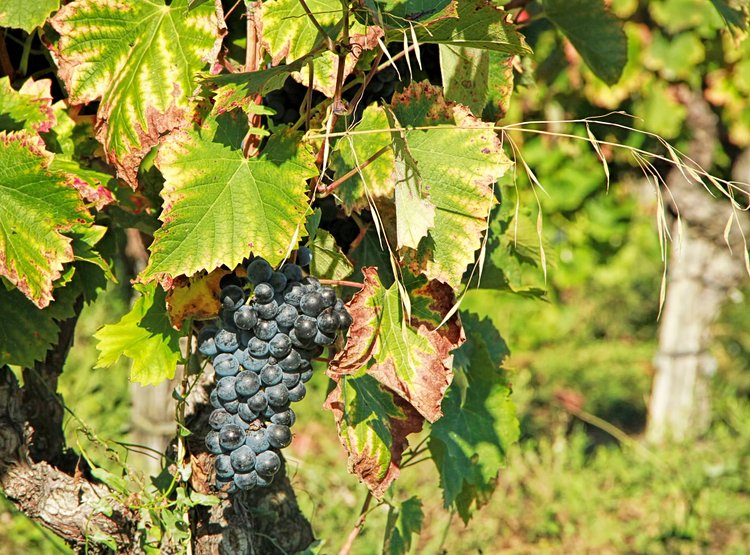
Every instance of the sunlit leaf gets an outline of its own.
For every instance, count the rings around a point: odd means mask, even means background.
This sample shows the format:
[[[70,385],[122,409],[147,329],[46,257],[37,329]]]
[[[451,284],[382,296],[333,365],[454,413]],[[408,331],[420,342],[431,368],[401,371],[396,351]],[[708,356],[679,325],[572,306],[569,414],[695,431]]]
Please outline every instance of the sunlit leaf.
[[[42,26],[51,13],[59,7],[59,0],[3,0],[0,4],[0,27],[20,28],[29,33],[30,33],[37,27]]]

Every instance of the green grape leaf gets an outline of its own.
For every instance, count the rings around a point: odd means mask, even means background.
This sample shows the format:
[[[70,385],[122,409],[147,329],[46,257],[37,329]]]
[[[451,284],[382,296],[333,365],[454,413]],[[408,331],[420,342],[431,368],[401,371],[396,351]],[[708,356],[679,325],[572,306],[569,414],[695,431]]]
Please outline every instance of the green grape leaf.
[[[23,131],[8,134],[0,131],[0,275],[6,277],[40,308],[47,306],[52,300],[53,283],[62,275],[63,264],[73,261],[74,256],[71,239],[62,234],[77,224],[85,224],[91,222],[91,216],[85,209],[75,189],[67,185],[67,176],[48,170],[53,155],[47,151],[40,137]]]
[[[530,54],[531,50],[526,43],[522,35],[518,33],[514,24],[507,22],[508,13],[482,0],[459,0],[456,5],[458,18],[451,17],[439,19],[429,26],[414,26],[418,43],[447,44],[463,47],[477,48],[513,54]],[[399,37],[404,31],[398,31]]]
[[[513,61],[515,57],[495,52],[489,53],[489,69],[487,102],[482,113],[482,118],[486,121],[498,121],[504,118],[510,108],[510,103],[513,92],[514,82]]]
[[[437,326],[455,302],[452,289],[438,282],[427,282],[423,279],[410,280],[405,286],[409,292],[412,308],[411,323],[407,325],[397,283],[386,289],[381,282],[375,268],[362,268],[364,279],[363,289],[355,294],[347,307],[354,321],[348,333],[345,348],[337,353],[329,368],[329,375],[356,374],[362,370],[399,395],[431,423],[441,416],[440,402],[452,379],[452,351],[463,342],[463,335],[460,323],[455,315],[442,327]]]
[[[99,355],[96,366],[100,368],[110,367],[123,356],[133,359],[130,380],[146,385],[156,384],[174,377],[176,366],[182,357],[179,343],[180,333],[172,328],[166,306],[164,289],[153,283],[140,287],[141,296],[135,302],[131,310],[116,323],[105,325],[95,333]]]
[[[30,2],[26,0],[4,0],[0,5],[0,27],[18,28],[30,33],[37,27],[42,26],[51,13],[59,8],[59,0],[34,0]]]
[[[420,243],[417,250],[407,249],[402,257],[430,279],[438,279],[457,289],[467,266],[473,261],[487,227],[490,210],[496,202],[493,193],[493,185],[511,165],[491,124],[482,122],[470,114],[465,107],[446,102],[439,89],[427,83],[417,83],[392,98],[392,109],[401,126],[405,128],[405,139],[411,154],[418,165],[425,189],[429,191],[429,199],[436,207],[435,225]],[[431,126],[426,130],[409,129],[409,127]]]
[[[181,274],[189,276],[202,269],[211,270],[223,264],[233,268],[251,252],[265,258],[273,265],[279,263],[304,229],[304,221],[308,211],[306,179],[317,175],[314,157],[299,141],[300,135],[290,131],[273,133],[259,156],[248,159],[243,154],[241,144],[248,128],[246,114],[237,111],[205,119],[200,129],[173,133],[160,148],[156,162],[166,181],[161,193],[165,207],[160,217],[164,225],[155,233],[148,265],[141,277],[145,280],[171,278]]]
[[[337,280],[343,280],[352,274],[354,268],[352,264],[336,243],[335,239],[331,234],[324,230],[318,229],[315,234],[314,239],[307,244],[312,253],[312,260],[310,266],[310,273],[318,277]]]
[[[504,465],[509,447],[519,438],[519,425],[510,396],[510,387],[500,367],[508,351],[503,340],[488,318],[480,320],[476,315],[462,312],[462,319],[468,340],[456,353],[456,368],[465,379],[455,381],[447,393],[442,405],[444,416],[432,426],[428,446],[439,472],[445,507],[455,506],[464,521],[469,521],[473,506],[479,507],[486,502],[493,491],[499,468]],[[466,391],[462,391],[461,381]]]
[[[378,498],[382,497],[389,486],[398,476],[402,453],[408,445],[407,435],[420,431],[424,421],[416,411],[369,375],[363,375],[359,377],[345,376],[335,377],[336,386],[327,397],[324,407],[333,413],[340,439],[348,455],[349,471],[357,476]]]
[[[439,49],[439,54],[444,94],[446,99],[467,106],[473,114],[481,116],[487,100],[488,95],[490,63],[490,51],[447,44],[440,44]]]
[[[365,167],[361,169],[345,181],[336,189],[336,193],[347,212],[359,211],[369,206],[368,197],[373,200],[392,197],[396,180],[394,151],[390,148],[392,142],[389,122],[384,108],[372,104],[364,110],[361,120],[354,129],[358,131],[371,131],[383,129],[383,132],[365,133],[342,138],[337,142],[333,152],[332,163],[336,178],[340,178],[355,168],[361,167],[369,159],[383,149],[387,149]]]
[[[613,85],[618,81],[627,62],[628,52],[627,37],[618,18],[606,8],[603,0],[544,0],[545,14],[561,31],[567,37],[589,67],[596,75],[608,84]]]
[[[91,203],[97,210],[101,210],[105,207],[115,202],[115,198],[111,188],[116,188],[115,180],[111,175],[83,166],[78,162],[63,155],[58,155],[51,162],[49,168],[52,172],[57,172],[66,176],[70,185],[75,188],[83,199]]]
[[[412,540],[412,536],[417,535],[421,531],[424,519],[424,515],[422,509],[422,504],[418,497],[414,496],[401,503],[398,507],[391,506],[389,510],[385,531],[385,536],[383,550],[383,555],[407,555],[411,550]]]
[[[721,16],[727,26],[744,31],[748,29],[748,7],[733,7],[725,0],[711,0],[711,1],[715,8]]]
[[[102,240],[107,231],[107,226],[94,225],[86,227],[77,226],[67,234],[72,238],[72,244],[74,252],[74,260],[90,263],[99,268],[103,273],[108,281],[117,282],[110,265],[95,248],[96,244]]]
[[[47,79],[37,81],[27,80],[17,92],[10,86],[10,77],[1,77],[0,82],[0,130],[9,131],[18,131],[23,129],[40,133],[49,131],[56,123],[56,117],[52,106],[51,81]]]
[[[164,134],[191,124],[194,103],[192,97],[196,88],[195,74],[207,64],[213,62],[221,45],[224,28],[212,3],[188,11],[187,0],[174,0],[168,5],[158,1],[134,0],[125,3],[112,0],[80,0],[66,5],[50,21],[60,36],[57,48],[59,75],[66,85],[71,103],[85,103],[99,100],[97,137],[104,145],[107,159],[124,179],[135,188],[139,163]]]
[[[408,28],[408,22],[419,22],[420,26],[429,25],[435,21],[449,17],[457,17],[456,10],[456,0],[430,0],[426,2],[422,0],[377,0],[364,0],[364,5],[375,21],[383,20],[387,21],[388,27]]]
[[[75,303],[81,288],[75,280],[69,285],[54,289],[54,300],[44,309],[39,308],[18,289],[7,290],[0,281],[0,304],[3,308],[3,318],[0,318],[0,365],[9,364],[32,368],[35,362],[44,360],[47,352],[58,340],[59,330],[58,322],[62,321],[75,315]]]

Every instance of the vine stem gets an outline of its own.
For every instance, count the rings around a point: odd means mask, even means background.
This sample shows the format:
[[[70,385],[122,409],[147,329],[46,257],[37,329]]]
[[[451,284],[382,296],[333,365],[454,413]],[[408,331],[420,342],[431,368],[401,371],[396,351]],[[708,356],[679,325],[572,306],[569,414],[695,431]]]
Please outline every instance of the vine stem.
[[[247,28],[246,26],[247,40],[245,67],[245,72],[253,72],[258,70],[258,61],[259,39],[254,14],[254,8],[249,0],[245,0],[246,6]],[[247,158],[253,157],[258,154],[260,143],[260,137],[249,130],[244,140],[243,154]],[[261,125],[261,114],[249,114],[248,116],[250,129],[257,128]],[[260,104],[262,100],[261,94],[257,94],[253,102],[256,104]]]
[[[387,151],[390,145],[385,145],[372,155],[360,165],[354,168],[328,185],[326,186],[318,186],[318,191],[325,195],[329,194],[350,178],[365,168]]]
[[[372,500],[372,494],[369,490],[368,492],[360,512],[358,520],[338,554],[339,555],[349,555],[354,542],[364,526],[365,521],[369,511],[369,506]]]
[[[6,30],[2,30],[0,33],[0,68],[4,74],[8,76],[12,81],[14,74],[14,69],[9,56],[5,42],[5,38]]]
[[[351,287],[361,289],[364,287],[364,284],[352,281],[343,280],[321,279],[320,278],[319,282],[324,285],[334,285],[338,286]]]

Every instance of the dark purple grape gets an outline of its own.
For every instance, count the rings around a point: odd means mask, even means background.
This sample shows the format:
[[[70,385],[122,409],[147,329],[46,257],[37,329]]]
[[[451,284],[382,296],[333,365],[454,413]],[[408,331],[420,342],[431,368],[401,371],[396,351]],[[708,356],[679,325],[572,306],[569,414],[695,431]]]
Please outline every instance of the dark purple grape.
[[[214,337],[218,330],[213,325],[202,329],[198,336],[198,349],[201,354],[208,357],[215,355],[218,351],[216,346]]]
[[[350,327],[353,322],[352,318],[348,311],[342,308],[343,309],[334,309],[337,317],[339,321],[339,328],[344,330]]]
[[[267,282],[271,277],[273,273],[273,269],[265,259],[258,257],[253,260],[247,267],[247,275],[249,280],[254,284],[258,284],[262,282]]]
[[[300,301],[305,292],[303,287],[300,283],[295,283],[286,287],[284,294],[284,298],[285,302],[294,307],[299,307]]]
[[[248,305],[243,305],[233,315],[234,322],[237,327],[242,330],[252,330],[257,323],[257,313]]]
[[[272,474],[271,476],[264,477],[259,474],[258,473],[257,478],[256,487],[267,487],[273,482],[273,478]]]
[[[237,399],[230,401],[222,401],[222,407],[228,412],[232,414],[236,414],[238,412],[239,402]]]
[[[209,419],[209,424],[212,429],[218,431],[222,428],[227,424],[232,422],[233,415],[228,412],[225,409],[221,408],[220,409],[216,409],[210,414]]]
[[[265,386],[272,386],[281,383],[283,373],[281,368],[277,365],[273,364],[269,364],[262,369],[260,373],[260,379],[261,383]]]
[[[301,341],[305,341],[314,338],[317,331],[317,320],[314,318],[309,316],[301,315],[296,319],[294,326],[294,331],[297,338]]]
[[[238,349],[239,345],[237,334],[227,329],[220,329],[215,336],[215,343],[218,350],[227,353],[232,353]]]
[[[281,272],[286,276],[288,281],[293,282],[300,282],[303,278],[303,274],[302,270],[299,265],[293,264],[286,264],[281,268]]]
[[[259,338],[260,337],[253,337],[249,342],[247,347],[250,354],[254,357],[259,358],[263,358],[267,356],[269,352],[269,346],[267,341]]]
[[[294,372],[284,372],[282,378],[282,383],[288,388],[292,388],[298,384],[300,379],[299,373]]]
[[[229,401],[233,401],[237,399],[237,394],[235,387],[236,377],[232,376],[222,377],[217,383],[216,388],[219,399],[224,402]]]
[[[228,494],[232,494],[237,493],[238,489],[232,478],[231,480],[218,479],[217,477],[216,484],[216,489]]]
[[[274,296],[274,289],[270,284],[266,283],[260,283],[255,286],[254,293],[255,301],[261,304],[270,302]]]
[[[314,276],[307,276],[302,281],[303,285],[306,289],[306,291],[312,292],[320,289],[321,285],[320,281]]]
[[[220,353],[214,358],[213,363],[215,372],[219,377],[234,376],[238,372],[240,364],[235,355],[228,353]]]
[[[316,345],[313,343],[308,343],[306,347],[301,348],[297,348],[297,350],[303,359],[311,360],[317,357],[322,353],[324,349],[320,346]]]
[[[270,477],[277,473],[281,465],[281,461],[279,457],[275,452],[269,450],[258,454],[256,458],[255,469],[260,476]]]
[[[259,414],[263,412],[268,406],[268,400],[263,392],[258,392],[246,401],[248,407],[253,411]]]
[[[261,453],[269,449],[270,446],[265,429],[258,429],[260,430],[249,431],[246,437],[245,444],[253,450],[257,454]]]
[[[223,449],[230,451],[235,449],[244,443],[245,439],[244,431],[238,426],[234,424],[228,424],[219,431],[219,441],[222,448]]]
[[[296,350],[292,350],[285,358],[279,361],[278,365],[283,371],[290,372],[297,371],[302,361],[302,359],[299,354]]]
[[[243,371],[236,376],[235,389],[239,396],[249,397],[255,394],[260,388],[260,380],[257,374],[250,371]]]
[[[234,475],[233,481],[237,488],[244,491],[248,491],[253,489],[257,485],[258,477],[257,473],[253,470],[246,473],[239,473],[239,472]]]
[[[256,373],[259,373],[262,368],[268,363],[268,359],[266,358],[255,357],[251,355],[246,357],[242,362],[242,366],[246,369]]]
[[[205,444],[208,452],[214,455],[218,455],[223,452],[219,440],[219,433],[213,430],[208,432],[205,438]]]
[[[250,423],[255,419],[248,421],[243,418],[238,410],[237,414],[232,415],[232,424],[236,425],[241,428],[244,432],[248,432]],[[243,403],[239,403],[239,409],[242,409],[243,406],[247,406]]]
[[[288,398],[290,402],[299,402],[305,397],[306,393],[306,388],[304,383],[300,382],[295,386],[288,391]]]
[[[211,405],[214,409],[218,409],[223,408],[221,401],[218,397],[218,393],[215,388],[211,391],[210,397],[210,401]]]
[[[326,334],[319,330],[318,330],[314,340],[316,344],[321,346],[324,345],[330,345],[334,343],[335,339],[335,335],[330,335]]]
[[[297,263],[301,266],[309,266],[312,260],[312,253],[310,249],[306,247],[300,247],[297,252]]]
[[[287,410],[274,414],[271,418],[271,423],[292,427],[296,421],[296,415],[292,409],[287,409]]]
[[[279,311],[279,305],[276,300],[272,300],[269,302],[255,305],[255,309],[258,315],[262,318],[266,320],[270,320],[276,317]]]
[[[229,285],[221,290],[219,298],[223,308],[227,310],[232,311],[239,309],[245,303],[245,297],[243,289],[236,285]]]
[[[300,301],[300,310],[306,315],[314,318],[324,309],[322,298],[319,292],[312,292],[304,295]],[[298,334],[300,338],[303,336]]]
[[[293,329],[289,331],[289,336],[293,347],[296,349],[301,351],[308,348],[310,345],[314,345],[312,338],[308,339],[302,340],[298,337],[296,331]]]
[[[267,399],[270,406],[277,407],[285,405],[289,402],[289,390],[281,383],[277,384],[266,388],[265,393]]]
[[[329,308],[323,311],[317,318],[317,324],[320,331],[330,335],[335,335],[335,334],[339,327],[339,319],[335,312]]]
[[[258,418],[258,414],[249,407],[246,402],[239,403],[237,416],[247,423],[251,423]]]
[[[329,287],[321,287],[319,291],[322,301],[324,307],[327,308],[333,307],[337,299],[335,291]]]
[[[292,434],[290,428],[287,426],[276,424],[270,424],[267,429],[268,440],[272,447],[279,449],[286,447],[292,442]]]
[[[306,370],[300,374],[300,379],[302,383],[306,383],[312,378],[313,372],[312,368],[311,368],[307,370]]]
[[[246,445],[242,445],[234,450],[230,455],[231,464],[235,472],[244,473],[249,472],[254,469],[255,461],[255,454],[253,450]]]
[[[279,272],[274,272],[268,282],[276,292],[283,292],[288,282],[287,277],[283,273]]]
[[[223,454],[216,456],[214,463],[215,470],[218,477],[226,479],[231,479],[234,475],[234,470],[232,466],[230,456],[228,455]]]
[[[292,345],[288,335],[281,333],[279,333],[271,339],[269,343],[269,350],[271,355],[279,359],[284,357],[290,353]]]
[[[280,306],[279,311],[276,316],[276,321],[279,328],[291,328],[294,324],[298,315],[297,309],[289,304],[285,303]]]
[[[257,338],[267,341],[271,339],[278,333],[278,329],[277,325],[275,321],[271,320],[272,321],[259,321],[254,329]]]

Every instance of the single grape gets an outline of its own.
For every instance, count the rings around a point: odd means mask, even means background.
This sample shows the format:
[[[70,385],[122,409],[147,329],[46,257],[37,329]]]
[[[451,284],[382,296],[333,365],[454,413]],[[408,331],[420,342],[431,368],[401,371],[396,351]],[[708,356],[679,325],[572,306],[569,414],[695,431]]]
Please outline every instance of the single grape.
[[[309,266],[312,260],[312,253],[310,249],[303,246],[298,249],[297,254],[297,263],[301,266]]]
[[[304,315],[300,315],[295,322],[294,329],[296,336],[300,341],[305,341],[314,338],[317,331],[317,320],[312,317]]]
[[[237,334],[227,329],[220,329],[215,336],[215,343],[218,350],[225,353],[232,353],[238,349],[239,345]]]
[[[285,357],[291,350],[291,341],[288,335],[282,333],[278,333],[269,341],[269,350],[271,355],[279,359]]]
[[[230,451],[235,449],[244,443],[245,439],[245,433],[240,427],[234,424],[228,424],[219,431],[219,441],[222,448],[223,449]]]
[[[337,317],[339,321],[339,325],[340,329],[346,329],[350,327],[353,322],[352,318],[348,311],[342,308],[343,309],[334,309]]]
[[[286,447],[292,442],[292,434],[290,429],[288,426],[276,424],[270,424],[267,429],[268,440],[272,447],[279,449]]]
[[[300,282],[303,278],[303,274],[302,270],[299,265],[293,264],[286,264],[281,268],[281,272],[287,277],[288,281],[295,282]]]
[[[268,282],[271,287],[277,292],[283,292],[288,282],[287,277],[283,273],[279,272],[274,272]]]
[[[285,302],[286,303],[281,304],[275,319],[279,328],[291,328],[294,324],[298,316],[298,313],[295,307]]]
[[[255,301],[262,304],[270,302],[274,296],[274,289],[270,284],[266,283],[260,283],[255,286],[254,292]]]
[[[248,407],[253,411],[259,414],[263,412],[268,406],[268,401],[263,391],[257,393],[251,397],[246,401]]]
[[[312,368],[310,368],[300,374],[300,379],[302,383],[306,383],[312,378],[313,372]]]
[[[242,330],[252,330],[257,323],[257,313],[248,305],[243,305],[234,312],[233,318],[236,326]]]
[[[239,401],[235,399],[236,400],[226,401],[222,401],[222,407],[228,412],[232,414],[236,414],[238,412],[239,402]]]
[[[306,393],[306,388],[304,383],[300,382],[295,386],[288,391],[288,398],[290,402],[299,402],[305,397]]]
[[[255,461],[255,454],[251,448],[246,445],[242,445],[234,450],[230,455],[231,464],[235,471],[235,472],[244,473],[249,472],[254,469]]]
[[[309,339],[301,340],[298,336],[296,330],[292,329],[289,333],[289,336],[293,347],[301,352],[313,345],[312,340],[314,337]]]
[[[335,292],[332,288],[328,287],[321,287],[319,291],[322,301],[324,307],[327,308],[333,307],[337,298]]]
[[[255,468],[256,472],[261,476],[270,477],[276,474],[280,468],[281,464],[281,461],[278,455],[273,451],[267,450],[257,455],[256,459]]]
[[[243,432],[248,432],[250,424],[254,419],[248,421],[243,418],[238,410],[238,414],[233,414],[231,423],[237,426],[243,430]],[[239,403],[239,409],[242,409],[243,406],[247,406],[243,403]]]
[[[253,260],[247,267],[247,275],[249,280],[254,284],[258,284],[262,282],[267,282],[271,277],[273,273],[273,269],[265,259],[258,257]]]
[[[221,407],[220,409],[216,409],[210,414],[209,419],[209,424],[212,429],[218,431],[226,425],[226,424],[231,423],[233,415]]]
[[[213,364],[215,372],[219,377],[234,376],[238,372],[240,364],[234,354],[226,353],[221,353],[216,356],[213,361]]]
[[[249,431],[246,437],[245,444],[253,450],[257,454],[261,453],[269,449],[270,446],[265,429],[258,429],[260,430]]]
[[[278,366],[284,371],[288,372],[297,371],[302,361],[302,358],[296,350],[292,350],[285,358],[278,362]]]
[[[335,336],[326,334],[319,330],[318,330],[314,340],[316,344],[321,346],[324,345],[329,345],[333,344],[335,340]]]
[[[321,332],[334,336],[339,327],[339,319],[336,313],[331,309],[327,307],[317,318],[317,326]]]
[[[270,320],[276,317],[279,311],[279,303],[273,299],[269,302],[255,305],[255,309],[258,315],[262,318],[266,320]]]
[[[271,418],[271,423],[292,427],[296,421],[296,415],[292,409],[287,409],[287,410],[274,414]]]
[[[218,477],[226,479],[231,479],[234,475],[234,470],[232,466],[230,456],[228,455],[222,454],[215,457],[214,468]]]
[[[259,358],[263,358],[267,356],[269,352],[269,347],[268,342],[256,336],[251,339],[248,343],[248,350],[250,354],[254,357]]]
[[[218,330],[213,325],[202,329],[199,333],[198,338],[199,352],[205,356],[209,357],[215,355],[218,351],[214,338]]]
[[[246,491],[253,489],[256,485],[258,480],[258,474],[253,470],[246,473],[239,473],[239,472],[234,475],[233,481],[237,488],[241,490]]]
[[[246,369],[256,373],[259,373],[262,368],[268,363],[266,358],[256,357],[249,354],[242,362],[242,366]]]
[[[280,383],[282,379],[282,370],[278,365],[274,364],[269,364],[262,369],[260,373],[260,379],[261,383],[265,386],[272,386]]]
[[[300,301],[302,297],[305,293],[304,289],[302,285],[298,283],[294,283],[286,287],[284,294],[285,302],[294,307],[299,307]]]
[[[205,444],[208,452],[214,455],[220,455],[222,452],[222,450],[219,439],[219,432],[212,430],[206,434],[205,439]]]
[[[218,393],[215,388],[211,391],[210,397],[210,401],[211,405],[214,409],[218,409],[223,408],[221,401],[218,397]]]
[[[282,378],[282,383],[288,388],[292,388],[298,384],[300,379],[299,373],[288,372],[284,371]]]
[[[270,406],[277,407],[283,406],[289,402],[289,390],[281,383],[277,384],[266,388],[265,393],[267,399]]]
[[[217,382],[216,387],[219,399],[223,401],[233,401],[237,399],[237,394],[235,387],[236,377],[232,376],[227,376],[222,378]]]
[[[310,293],[306,293],[302,298],[300,302],[300,309],[306,316],[315,317],[322,311],[324,307],[322,298],[319,292],[314,292]]]
[[[248,423],[252,422],[258,418],[258,414],[249,407],[246,402],[239,403],[238,412],[236,416],[239,416],[244,422]]]
[[[278,331],[277,325],[275,321],[271,320],[272,321],[259,321],[255,328],[255,333],[257,338],[267,341],[271,339],[275,336]]]
[[[312,276],[306,276],[302,282],[304,286],[308,288],[307,291],[318,291],[321,287],[321,283],[316,277]]]
[[[337,299],[334,305],[334,310],[343,310],[344,308],[344,302],[342,299],[338,298]]]
[[[243,371],[236,376],[235,389],[238,395],[246,397],[249,397],[255,394],[260,388],[260,380],[257,374],[250,371]]]
[[[221,290],[219,297],[223,308],[227,310],[232,311],[239,309],[245,303],[245,297],[243,289],[236,285],[229,285]]]

